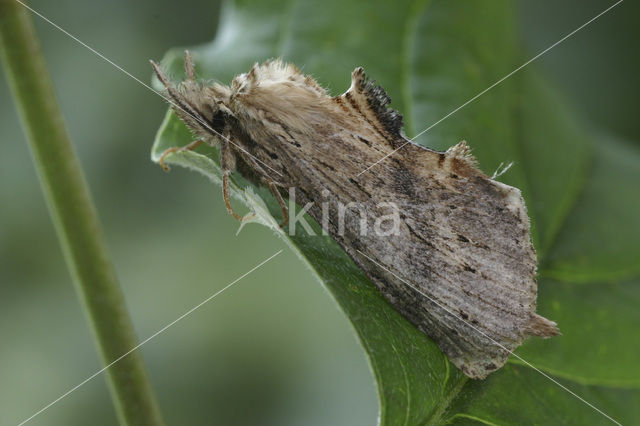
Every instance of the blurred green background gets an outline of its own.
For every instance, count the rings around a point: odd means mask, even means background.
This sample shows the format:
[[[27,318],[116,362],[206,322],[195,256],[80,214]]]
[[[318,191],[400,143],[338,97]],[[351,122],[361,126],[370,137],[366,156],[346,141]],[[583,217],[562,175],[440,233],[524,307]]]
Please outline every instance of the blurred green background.
[[[145,338],[285,245],[259,225],[249,225],[236,236],[238,223],[226,214],[219,189],[198,175],[176,168],[168,176],[148,159],[152,140],[167,107],[162,100],[49,25],[34,17],[61,106],[99,211],[118,274],[139,336]],[[285,253],[141,349],[168,424],[299,425],[371,425],[376,423],[377,407],[374,383],[364,355],[346,319],[309,271],[285,248]],[[0,85],[0,288],[0,424],[15,424],[100,368],[92,337],[65,267],[4,76]],[[639,5],[626,2],[540,59],[536,64],[587,123],[622,139],[640,142],[640,123],[636,118],[640,103],[640,59],[637,54]],[[214,38],[220,6],[216,1],[56,2],[33,0],[31,6],[145,82],[150,81],[149,58],[160,59],[169,48],[204,43]],[[519,3],[524,48],[533,56],[611,4],[600,0],[555,2],[546,1]],[[35,425],[79,424],[112,425],[116,420],[103,377],[96,378],[31,422]],[[420,129],[432,123],[415,123]]]

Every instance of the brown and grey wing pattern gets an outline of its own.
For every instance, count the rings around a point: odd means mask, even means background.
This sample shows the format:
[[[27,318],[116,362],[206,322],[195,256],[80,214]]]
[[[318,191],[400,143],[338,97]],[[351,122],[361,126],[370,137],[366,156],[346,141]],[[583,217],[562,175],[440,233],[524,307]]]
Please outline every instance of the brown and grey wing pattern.
[[[340,140],[348,142],[348,151],[340,152],[345,146],[332,146],[332,153],[343,158],[353,158],[354,153],[363,157],[361,163],[346,168],[359,171],[388,152],[403,147],[365,176],[341,175],[341,169],[331,173],[336,185],[330,189],[339,202],[359,201],[371,219],[385,213],[376,207],[381,202],[396,203],[401,217],[400,234],[383,237],[358,233],[359,215],[347,211],[346,233],[338,236],[334,228],[331,232],[334,237],[363,269],[396,309],[434,340],[457,367],[471,377],[482,378],[504,365],[510,353],[530,335],[551,336],[558,333],[555,324],[535,314],[537,287],[535,279],[537,260],[530,238],[529,219],[519,190],[490,179],[477,169],[466,144],[461,142],[444,153],[436,152],[408,142],[401,134],[402,118],[388,106],[390,100],[383,90],[368,80],[360,68],[352,74],[352,86],[344,95],[334,98],[348,120]],[[320,152],[306,158],[321,158]],[[363,257],[358,250],[367,254],[373,261]],[[360,132],[350,131],[349,123],[355,123],[352,127]],[[322,169],[322,164],[314,164],[317,170]],[[358,150],[358,144],[369,149]]]
[[[464,144],[454,147],[446,153],[436,153],[409,143],[399,154],[399,170],[408,171],[413,180],[409,182],[398,172],[386,175],[386,185],[371,189],[376,197],[397,203],[403,217],[400,235],[386,237],[386,244],[369,244],[375,253],[371,254],[383,267],[364,259],[367,268],[377,271],[369,276],[398,310],[412,322],[435,340],[452,362],[470,377],[482,378],[505,363],[510,353],[529,335],[552,336],[558,333],[555,324],[536,314],[536,255],[530,240],[528,218],[520,192],[515,188],[490,180],[475,168]]]
[[[454,364],[471,377],[482,378],[503,365],[512,351],[531,335],[547,337],[558,334],[556,324],[536,314],[537,284],[535,280],[537,259],[530,237],[530,225],[524,202],[518,189],[492,180],[478,170],[465,142],[461,142],[444,153],[436,152],[408,142],[401,134],[402,117],[389,107],[390,99],[382,89],[368,80],[361,68],[352,72],[352,83],[349,91],[336,99],[346,115],[353,118],[361,130],[360,138],[376,151],[387,153],[392,149],[401,148],[367,176],[350,182],[353,186],[349,192],[366,194],[360,200],[370,197],[366,208],[371,216],[382,213],[374,206],[381,201],[397,203],[403,223],[399,235],[382,236],[348,234],[337,239],[396,308],[414,324],[434,339]],[[373,262],[357,252],[358,248],[371,256]],[[354,217],[350,226],[356,227],[358,218]],[[371,163],[369,157],[363,167]]]
[[[434,340],[454,364],[470,377],[482,378],[504,365],[510,353],[529,335],[550,336],[558,333],[554,323],[536,315],[536,255],[530,240],[529,221],[519,190],[489,179],[477,169],[464,141],[442,154],[410,143],[401,133],[402,117],[389,107],[390,99],[382,89],[366,78],[361,68],[352,73],[351,87],[345,94],[332,98],[316,91],[286,91],[300,106],[292,114],[266,114],[267,102],[283,87],[267,85],[254,89],[244,107],[244,129],[261,147],[252,152],[265,162],[283,172],[282,183],[295,187],[298,204],[314,203],[308,212],[323,224],[320,202],[327,201],[332,211],[327,226],[330,233],[400,313]],[[360,227],[363,211],[369,224],[387,212],[380,203],[395,204],[401,217],[397,234],[381,236],[373,232],[362,233]],[[365,175],[358,177],[358,172],[397,149],[394,153]],[[358,205],[346,211],[342,228],[336,210],[351,203]],[[304,119],[299,112],[309,110]]]

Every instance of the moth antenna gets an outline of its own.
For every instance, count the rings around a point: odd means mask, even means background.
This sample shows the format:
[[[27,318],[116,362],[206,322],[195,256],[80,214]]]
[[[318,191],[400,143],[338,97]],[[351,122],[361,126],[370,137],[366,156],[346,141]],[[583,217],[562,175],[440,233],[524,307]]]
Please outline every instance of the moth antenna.
[[[197,121],[203,120],[202,116],[197,111],[171,84],[164,73],[162,71],[158,64],[157,64],[152,60],[150,60],[151,65],[152,65],[157,76],[175,102],[172,103],[174,108],[177,107],[193,117]]]
[[[153,60],[149,60],[153,68],[156,75],[160,81],[165,87],[168,91],[172,91],[172,87],[169,82],[167,78],[158,64],[156,64]]]
[[[186,75],[189,80],[194,81],[195,79],[195,70],[194,66],[189,50],[185,50],[184,61],[184,70]]]

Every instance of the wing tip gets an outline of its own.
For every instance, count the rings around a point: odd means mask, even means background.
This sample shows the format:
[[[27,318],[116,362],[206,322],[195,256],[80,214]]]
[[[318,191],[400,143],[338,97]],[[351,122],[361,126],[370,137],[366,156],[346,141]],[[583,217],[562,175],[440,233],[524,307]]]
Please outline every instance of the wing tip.
[[[527,333],[532,336],[547,338],[555,336],[562,334],[561,333],[556,323],[545,318],[539,315],[534,313],[531,317],[527,327]]]

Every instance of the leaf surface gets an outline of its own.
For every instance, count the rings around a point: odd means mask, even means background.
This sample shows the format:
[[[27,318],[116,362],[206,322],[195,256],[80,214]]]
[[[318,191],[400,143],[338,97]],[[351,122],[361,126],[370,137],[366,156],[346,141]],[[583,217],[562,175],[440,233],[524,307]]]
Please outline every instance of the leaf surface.
[[[573,117],[551,88],[530,66],[515,74],[443,120],[439,121],[531,58],[522,51],[511,2],[371,1],[364,4],[340,1],[243,1],[225,5],[217,35],[211,43],[190,49],[200,77],[228,84],[234,75],[247,71],[253,63],[280,56],[312,75],[335,95],[348,89],[351,70],[360,65],[389,92],[395,108],[405,115],[405,131],[410,138],[428,128],[416,141],[433,148],[444,149],[465,138],[484,171],[490,175],[502,163],[515,162],[501,180],[522,189],[533,222],[532,236],[540,257],[539,314],[557,321],[564,335],[549,340],[529,339],[517,353],[619,421],[632,423],[640,418],[640,368],[637,363],[640,344],[637,340],[640,262],[640,152],[637,147],[597,135]],[[436,345],[395,311],[333,240],[320,234],[320,228],[309,216],[317,235],[309,236],[299,227],[295,237],[279,230],[280,213],[277,204],[265,188],[255,187],[235,173],[231,194],[257,213],[256,221],[273,228],[310,267],[350,320],[368,356],[378,386],[381,425],[549,423],[608,423],[607,418],[515,358],[485,381],[470,381],[448,362]],[[194,169],[219,184],[221,173],[215,148],[170,155],[166,162]],[[157,135],[151,155],[156,162],[164,149],[193,141],[188,129],[169,112]],[[182,49],[173,49],[162,60],[177,82],[182,78]]]

